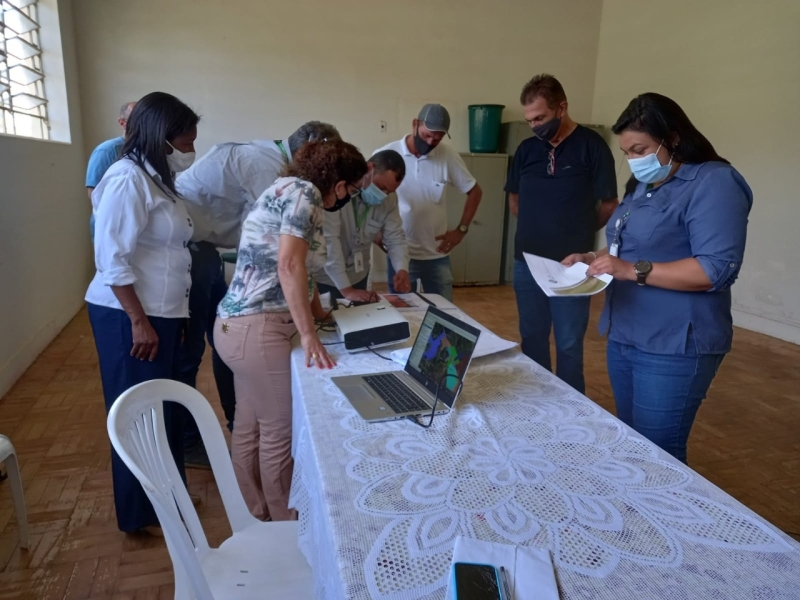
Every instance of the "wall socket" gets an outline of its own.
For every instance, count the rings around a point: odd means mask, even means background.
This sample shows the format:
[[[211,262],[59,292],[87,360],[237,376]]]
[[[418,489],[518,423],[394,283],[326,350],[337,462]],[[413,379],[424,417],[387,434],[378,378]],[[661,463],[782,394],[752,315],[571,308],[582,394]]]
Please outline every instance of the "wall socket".
[[[387,132],[387,122],[385,121],[381,121],[380,120],[379,125],[380,132],[384,132],[383,133]]]

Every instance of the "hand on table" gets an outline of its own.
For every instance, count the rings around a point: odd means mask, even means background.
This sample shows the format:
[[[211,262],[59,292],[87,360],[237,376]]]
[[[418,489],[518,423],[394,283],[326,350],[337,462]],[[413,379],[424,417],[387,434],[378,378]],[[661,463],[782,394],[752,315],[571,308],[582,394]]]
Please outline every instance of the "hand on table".
[[[437,252],[444,254],[448,253],[463,240],[466,234],[456,229],[435,237],[436,240],[441,242],[437,248]]]
[[[377,302],[379,299],[378,293],[367,290],[360,290],[351,287],[340,290],[345,299],[356,302],[366,302],[370,303]]]
[[[396,292],[401,293],[407,293],[411,292],[411,284],[407,270],[400,270],[402,271],[397,271],[393,279],[393,287]]]
[[[304,349],[307,367],[311,367],[312,361],[320,369],[328,369],[332,368],[336,365],[335,361],[331,358],[326,349],[315,332],[301,337],[301,343]]]

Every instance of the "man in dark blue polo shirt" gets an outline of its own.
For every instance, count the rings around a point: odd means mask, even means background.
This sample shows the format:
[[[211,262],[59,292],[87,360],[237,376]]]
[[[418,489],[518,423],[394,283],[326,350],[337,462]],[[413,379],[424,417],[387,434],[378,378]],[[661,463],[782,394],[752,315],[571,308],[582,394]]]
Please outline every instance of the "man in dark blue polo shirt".
[[[524,260],[524,252],[560,261],[573,252],[592,252],[596,231],[604,226],[617,205],[617,188],[613,156],[608,146],[599,134],[574,122],[569,116],[566,96],[562,86],[554,76],[543,74],[535,77],[524,86],[520,98],[525,116],[535,135],[521,143],[515,154],[506,187],[512,213],[518,217],[515,245],[514,285],[518,308],[523,353],[551,371],[550,330],[554,330],[556,344],[557,376],[580,392],[585,393],[583,369],[583,342],[589,319],[590,297],[566,298],[548,298],[535,282]]]

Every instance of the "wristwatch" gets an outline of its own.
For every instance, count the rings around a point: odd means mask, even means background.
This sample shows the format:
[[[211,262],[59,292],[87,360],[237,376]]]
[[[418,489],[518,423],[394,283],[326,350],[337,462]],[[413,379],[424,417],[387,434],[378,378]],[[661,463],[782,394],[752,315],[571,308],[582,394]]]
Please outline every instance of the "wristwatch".
[[[461,224],[459,224],[459,226],[457,228],[460,232],[465,234],[467,233],[469,229],[468,226]]]
[[[634,264],[633,268],[635,273],[637,277],[637,284],[643,287],[646,283],[646,279],[652,269],[652,262],[644,260],[639,260]]]

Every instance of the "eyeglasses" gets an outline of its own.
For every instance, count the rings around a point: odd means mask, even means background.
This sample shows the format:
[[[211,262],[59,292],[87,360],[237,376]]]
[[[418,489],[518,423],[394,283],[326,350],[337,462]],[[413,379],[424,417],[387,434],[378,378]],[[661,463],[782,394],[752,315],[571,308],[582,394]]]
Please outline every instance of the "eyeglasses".
[[[555,157],[554,150],[549,150],[548,155],[549,159],[547,167],[547,174],[553,176],[555,173]]]

